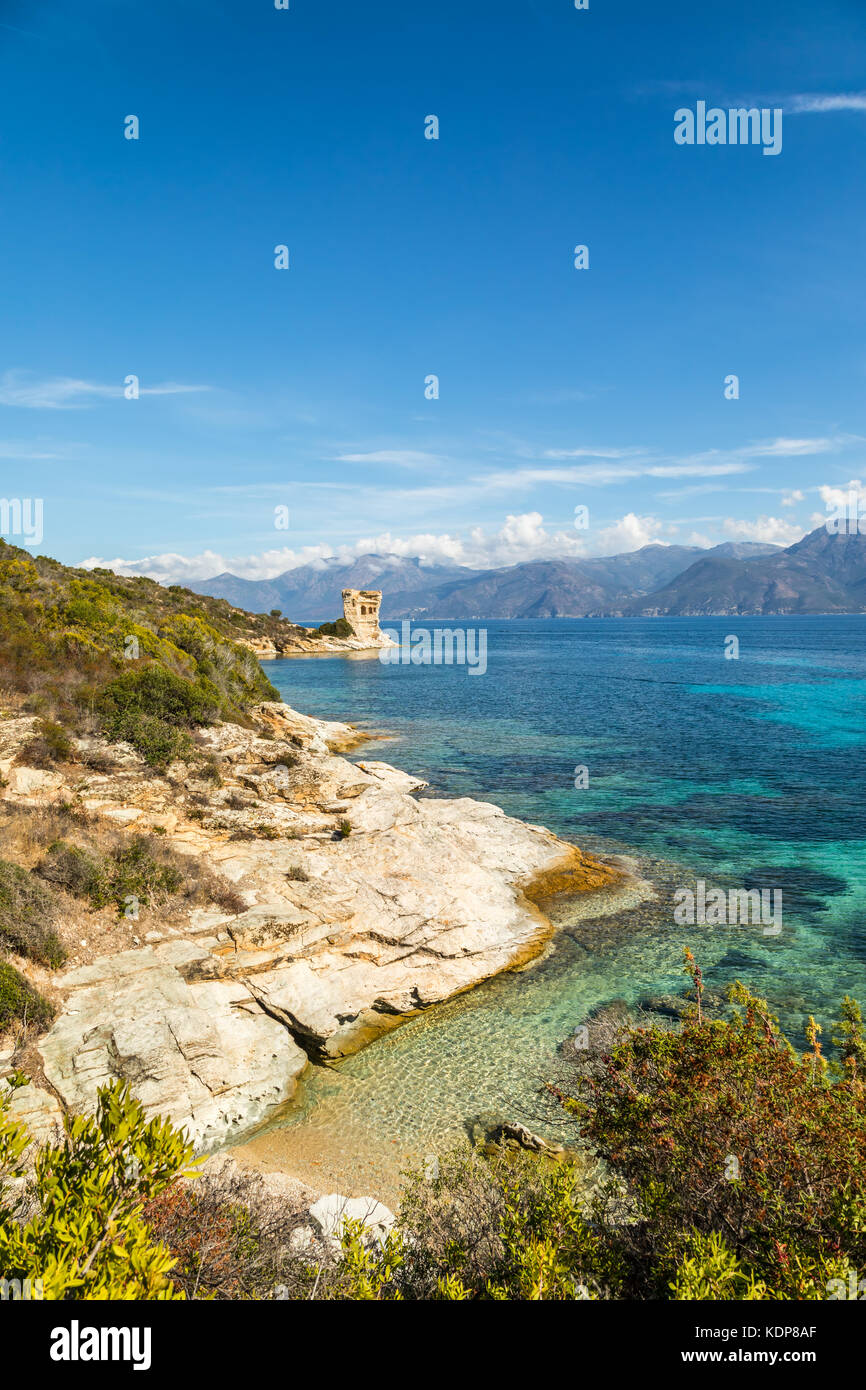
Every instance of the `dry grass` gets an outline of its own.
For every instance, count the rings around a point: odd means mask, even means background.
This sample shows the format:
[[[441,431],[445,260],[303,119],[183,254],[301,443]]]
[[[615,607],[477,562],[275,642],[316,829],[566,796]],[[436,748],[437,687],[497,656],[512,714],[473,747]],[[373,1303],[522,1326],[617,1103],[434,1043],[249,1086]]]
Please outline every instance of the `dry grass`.
[[[196,859],[176,852],[160,835],[129,834],[69,803],[34,808],[0,804],[0,856],[32,871],[44,865],[44,875],[51,879],[62,905],[57,931],[73,958],[82,958],[82,938],[89,944],[84,959],[100,949],[115,951],[136,944],[134,939],[149,928],[181,924],[190,907],[215,906],[236,915],[247,905],[235,889]],[[96,865],[113,865],[137,845],[150,869],[153,892],[142,894],[139,914],[136,920],[119,917],[116,902],[95,908],[87,898],[65,889],[76,886],[49,868],[59,843],[80,852]],[[164,884],[177,881],[176,891],[168,892]]]

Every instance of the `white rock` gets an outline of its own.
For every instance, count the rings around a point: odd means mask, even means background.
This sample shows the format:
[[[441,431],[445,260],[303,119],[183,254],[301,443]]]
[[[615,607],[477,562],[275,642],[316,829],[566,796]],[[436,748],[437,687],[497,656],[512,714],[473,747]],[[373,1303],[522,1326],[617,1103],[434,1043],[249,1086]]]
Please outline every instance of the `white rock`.
[[[31,1082],[23,1087],[11,1088],[0,1079],[0,1096],[12,1090],[9,1097],[8,1114],[11,1119],[23,1123],[31,1138],[39,1144],[55,1141],[62,1132],[63,1111],[55,1096]]]
[[[247,1137],[290,1099],[308,1059],[283,1026],[263,1012],[242,981],[185,979],[176,967],[149,948],[100,959],[57,980],[67,994],[66,1010],[39,1044],[46,1076],[71,1109],[93,1110],[99,1088],[119,1077],[129,1082],[149,1114],[163,1114],[184,1127],[199,1150],[206,1150]],[[160,949],[162,953],[191,943],[167,942]]]
[[[338,1194],[327,1194],[318,1199],[309,1209],[309,1214],[322,1239],[335,1248],[339,1248],[341,1235],[345,1222],[350,1220],[362,1222],[369,1237],[381,1243],[385,1239],[395,1223],[394,1213],[383,1204],[372,1197],[351,1198]]]

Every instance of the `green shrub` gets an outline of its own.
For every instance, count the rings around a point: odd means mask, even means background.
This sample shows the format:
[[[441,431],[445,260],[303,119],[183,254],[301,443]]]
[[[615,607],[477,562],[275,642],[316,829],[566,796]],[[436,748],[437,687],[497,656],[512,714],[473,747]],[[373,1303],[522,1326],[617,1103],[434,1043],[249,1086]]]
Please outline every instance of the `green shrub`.
[[[75,754],[74,747],[65,728],[58,722],[48,719],[43,719],[38,723],[36,736],[22,749],[21,760],[29,765],[40,767],[50,767],[56,763],[73,761]]]
[[[63,841],[53,842],[37,867],[38,875],[86,901],[98,909],[113,903],[121,910],[129,897],[135,898],[144,905],[163,901],[177,892],[184,883],[183,874],[173,865],[162,861],[154,852],[147,838],[139,835],[128,844],[114,850],[107,856],[97,856],[73,844]]]
[[[182,873],[174,865],[161,862],[154,854],[145,837],[135,837],[128,846],[112,855],[113,870],[112,887],[120,903],[132,895],[145,903],[151,903],[171,896],[182,887],[184,880]]]
[[[325,636],[332,636],[340,638],[350,638],[354,636],[354,630],[352,626],[344,616],[333,622],[327,622],[320,625],[317,630],[318,634]]]
[[[66,952],[55,929],[58,912],[56,900],[50,890],[28,871],[6,860],[0,859],[0,945],[45,966],[55,969],[62,965],[66,958]]]
[[[557,1163],[528,1154],[502,1152],[487,1159],[477,1152],[454,1152],[439,1158],[434,1176],[413,1175],[404,1193],[397,1227],[382,1247],[363,1240],[361,1229],[348,1227],[343,1237],[343,1265],[327,1285],[325,1297],[345,1299],[467,1301],[543,1300],[562,1301],[617,1296],[625,1277],[620,1255],[605,1244],[587,1219],[586,1169],[574,1163]]]
[[[54,1016],[54,1008],[12,965],[0,959],[0,1031],[15,1022],[42,1028],[48,1027]]]
[[[107,736],[111,739],[129,741],[150,765],[162,771],[174,759],[190,759],[194,750],[189,731],[192,727],[212,723],[220,713],[220,694],[210,680],[200,676],[192,682],[155,663],[139,671],[128,671],[107,684],[98,696],[97,707]]]
[[[59,840],[49,845],[46,853],[37,865],[35,871],[41,878],[58,886],[77,897],[86,899],[96,908],[102,907],[111,901],[111,881],[104,862],[76,845]]]
[[[789,1299],[824,1297],[841,1259],[860,1269],[866,1262],[866,1091],[862,1069],[865,1042],[858,1007],[847,1000],[840,1027],[847,1050],[834,1078],[822,1056],[816,1023],[807,1019],[806,1036],[811,1049],[799,1056],[780,1032],[767,1003],[736,984],[730,996],[738,1011],[732,1019],[707,1019],[701,1014],[702,978],[689,955],[686,966],[695,981],[698,1006],[677,1030],[628,1028],[606,1056],[579,1064],[566,1106],[621,1185],[630,1218],[609,1229],[609,1238],[629,1257],[631,1292],[641,1297],[689,1296],[681,1291],[699,1284],[732,1290],[714,1297],[741,1297],[737,1289],[765,1290],[747,1296]]]
[[[129,713],[155,717],[170,725],[190,727],[212,723],[220,714],[220,699],[218,690],[207,678],[199,677],[192,682],[156,663],[145,666],[141,671],[128,671],[107,684],[102,691],[98,703],[100,712],[108,723]]]
[[[127,710],[105,721],[104,728],[109,738],[130,743],[141,755],[147,764],[162,772],[175,760],[189,760],[194,752],[194,745],[188,732],[160,718],[134,710]]]
[[[24,1173],[23,1157],[29,1138],[24,1127],[9,1120],[0,1106],[0,1266],[6,1279],[31,1280],[49,1300],[170,1299],[184,1297],[169,1278],[174,1261],[166,1247],[154,1239],[143,1215],[143,1206],[163,1194],[189,1166],[193,1148],[166,1119],[146,1120],[141,1105],[120,1082],[99,1092],[96,1116],[65,1116],[63,1142],[40,1149],[35,1160],[33,1196],[37,1210],[25,1221],[16,1219],[14,1184]]]
[[[553,1089],[579,1127],[575,1142],[587,1143],[604,1168],[592,1174],[570,1163],[544,1167],[538,1157],[444,1158],[435,1177],[415,1175],[405,1192],[396,1230],[381,1248],[363,1239],[360,1227],[346,1230],[340,1269],[326,1281],[321,1297],[371,1299],[521,1300],[594,1298],[700,1300],[817,1300],[840,1296],[851,1270],[862,1271],[866,1257],[866,1036],[857,1002],[846,998],[836,1033],[842,1060],[834,1069],[823,1058],[818,1024],[806,1020],[807,1051],[798,1055],[782,1035],[768,1005],[738,984],[731,989],[732,1018],[705,1018],[701,972],[687,957],[698,1004],[676,1028],[644,1028],[621,1023],[599,1048],[576,1050],[572,1080]]]

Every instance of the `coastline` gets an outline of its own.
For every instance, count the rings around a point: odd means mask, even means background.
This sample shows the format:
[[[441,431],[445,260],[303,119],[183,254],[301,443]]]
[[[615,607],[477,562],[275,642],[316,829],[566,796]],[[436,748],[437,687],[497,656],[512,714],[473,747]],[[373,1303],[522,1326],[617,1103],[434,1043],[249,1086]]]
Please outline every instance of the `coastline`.
[[[222,768],[219,791],[200,789],[187,765],[174,766],[158,778],[128,749],[112,773],[76,773],[74,799],[84,816],[160,836],[174,849],[228,879],[245,903],[239,914],[193,909],[187,921],[141,933],[119,931],[88,949],[84,939],[54,983],[61,1008],[55,1023],[29,1052],[31,1083],[16,1099],[35,1123],[53,1127],[63,1108],[91,1110],[98,1086],[119,1075],[130,1081],[150,1113],[163,1113],[187,1128],[202,1152],[225,1151],[256,1136],[290,1103],[310,1062],[348,1056],[403,1023],[503,972],[520,970],[540,954],[556,929],[543,905],[558,894],[592,892],[621,878],[621,871],[540,828],[513,819],[488,802],[422,796],[426,783],[385,763],[339,757],[377,739],[377,733],[301,714],[279,701],[256,707],[253,731],[225,724],[202,731],[202,744]],[[3,802],[32,809],[56,807],[72,798],[71,780],[61,772],[28,768],[16,761],[33,728],[31,715],[4,720],[0,745]]]
[[[528,1053],[519,1031],[509,1036],[509,1019],[516,1021],[527,995],[537,999],[568,940],[575,906],[587,919],[608,921],[612,927],[620,916],[656,897],[654,885],[640,873],[640,865],[622,860],[623,876],[607,889],[541,900],[553,913],[526,959],[413,1017],[358,1052],[335,1062],[314,1062],[300,1078],[297,1093],[280,1114],[249,1139],[229,1151],[240,1167],[277,1180],[284,1174],[318,1191],[370,1196],[396,1209],[406,1169],[422,1169],[437,1155],[465,1142],[475,1116],[524,1125],[545,1136],[532,1107],[527,1111],[524,1084],[530,1089],[555,1066],[555,1045]],[[483,1100],[491,1073],[506,1080],[493,1088],[509,1095],[491,1105]],[[569,1033],[565,1024],[558,1036],[560,1043]],[[510,1080],[520,1074],[520,1085],[512,1089]]]

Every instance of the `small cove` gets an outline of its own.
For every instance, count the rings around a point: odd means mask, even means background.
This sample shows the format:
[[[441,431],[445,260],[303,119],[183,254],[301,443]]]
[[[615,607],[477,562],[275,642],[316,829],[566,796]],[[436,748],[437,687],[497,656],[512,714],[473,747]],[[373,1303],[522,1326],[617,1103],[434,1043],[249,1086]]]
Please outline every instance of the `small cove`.
[[[797,1042],[805,1013],[814,1011],[829,1033],[836,1003],[846,991],[866,1002],[866,819],[858,778],[860,748],[866,741],[866,647],[862,619],[729,619],[488,623],[488,674],[471,680],[461,668],[392,667],[337,658],[271,662],[266,669],[288,703],[306,712],[390,731],[391,738],[352,755],[381,758],[429,780],[433,794],[485,798],[594,852],[626,856],[656,891],[655,899],[604,892],[555,901],[552,912],[558,931],[538,960],[418,1016],[335,1066],[310,1068],[301,1092],[279,1121],[240,1151],[265,1167],[284,1168],[320,1188],[395,1198],[401,1169],[451,1146],[476,1116],[494,1114],[556,1137],[560,1119],[541,1088],[558,1066],[557,1047],[590,1011],[619,999],[629,1002],[682,990],[682,948],[690,945],[715,991],[739,976],[768,996]],[[785,899],[784,930],[775,938],[750,927],[673,927],[669,895],[699,877],[721,886],[763,883],[780,885]],[[741,634],[741,660],[724,661],[724,636],[733,629]],[[589,768],[589,787],[574,788],[574,767]]]

